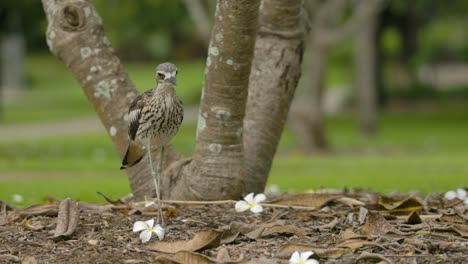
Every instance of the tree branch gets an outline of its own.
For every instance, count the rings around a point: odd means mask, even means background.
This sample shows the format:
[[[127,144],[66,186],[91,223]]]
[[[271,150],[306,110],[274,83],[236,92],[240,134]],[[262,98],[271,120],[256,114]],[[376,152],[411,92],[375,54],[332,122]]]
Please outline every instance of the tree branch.
[[[80,84],[86,96],[93,106],[98,116],[112,140],[120,156],[125,150],[128,139],[127,132],[128,128],[127,113],[129,105],[136,97],[138,93],[119,60],[105,35],[101,18],[89,0],[41,0],[47,17],[48,25],[46,39],[51,52],[62,61],[71,71]],[[127,170],[132,191],[137,198],[141,198],[145,195],[152,195],[154,191],[150,183],[152,179],[147,164],[147,156],[145,159],[137,165]],[[178,157],[170,147],[165,162],[171,162]],[[116,164],[116,171],[120,165]]]

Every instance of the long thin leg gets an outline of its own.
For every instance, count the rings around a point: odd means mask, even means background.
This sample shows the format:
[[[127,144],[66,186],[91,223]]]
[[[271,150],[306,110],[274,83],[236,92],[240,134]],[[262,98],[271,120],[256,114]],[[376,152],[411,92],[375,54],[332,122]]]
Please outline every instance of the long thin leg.
[[[155,168],[154,167],[152,157],[150,140],[148,140],[147,147],[147,153],[149,160],[151,170],[151,174],[153,178],[155,189],[156,194],[157,196],[158,201],[159,199],[159,187]],[[159,224],[160,222],[160,216],[158,213],[157,223]],[[158,207],[160,207],[160,203],[158,203]]]
[[[165,147],[163,145],[160,149],[160,156],[158,168],[157,179],[157,186],[158,184],[157,194],[158,206],[159,214],[158,218],[161,218],[162,222],[162,225],[164,225],[164,217],[162,212],[162,208],[160,196],[160,179],[162,171],[163,160]]]

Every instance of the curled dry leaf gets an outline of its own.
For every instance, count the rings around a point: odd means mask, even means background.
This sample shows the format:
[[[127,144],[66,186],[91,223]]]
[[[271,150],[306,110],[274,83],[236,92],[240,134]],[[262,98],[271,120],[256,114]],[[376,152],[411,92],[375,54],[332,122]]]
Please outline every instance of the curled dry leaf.
[[[37,231],[41,230],[45,228],[43,225],[39,224],[34,224],[32,221],[32,219],[28,219],[24,218],[21,224],[25,230],[30,230]]]
[[[326,230],[333,229],[340,221],[340,219],[336,218],[333,219],[333,220],[328,223],[326,223],[326,224],[315,227],[313,227],[321,231]]]
[[[109,204],[116,205],[120,205],[125,204],[122,200],[118,199],[117,200],[113,200],[109,198],[101,192],[98,191],[97,194],[103,197]]]
[[[359,223],[362,224],[364,223],[368,213],[369,213],[369,210],[368,209],[364,207],[360,207],[358,219]]]
[[[341,198],[337,198],[335,201],[346,205],[350,207],[358,206],[362,206],[366,204],[365,203],[359,200],[349,197],[339,197]]]
[[[357,234],[350,228],[348,228],[341,234],[342,240],[353,239],[359,238],[358,239],[366,238],[368,237]]]
[[[21,218],[35,216],[39,215],[44,216],[49,216],[54,217],[58,215],[58,204],[47,204],[45,205],[36,205],[23,209],[17,211],[19,218]]]
[[[79,209],[77,203],[68,198],[60,202],[57,222],[57,226],[54,235],[54,239],[59,239],[70,236],[74,231],[78,223],[79,215]]]
[[[324,206],[330,202],[343,196],[337,196],[339,195],[330,194],[306,193],[301,194],[285,195],[278,198],[270,202],[272,204],[277,204],[293,206],[302,206],[314,208],[320,208]]]
[[[422,222],[422,220],[418,213],[415,211],[413,211],[408,217],[406,220],[406,223],[409,224],[413,225],[416,224],[421,224]]]
[[[380,196],[378,204],[365,205],[365,207],[370,210],[375,211],[379,211],[380,213],[396,215],[407,215],[415,211],[421,211],[424,207],[423,203],[419,198],[411,196],[402,200],[396,201],[390,198],[384,196]]]
[[[366,222],[362,228],[362,232],[367,236],[370,238],[391,232],[397,234],[405,235],[406,233],[400,231],[391,225],[381,214],[377,213],[369,212]]]
[[[147,246],[148,249],[161,252],[168,253],[175,253],[179,251],[198,251],[211,248],[217,247],[220,245],[221,237],[223,232],[216,230],[212,229],[208,229],[197,233],[193,239],[187,241],[183,240],[172,242],[155,242]]]

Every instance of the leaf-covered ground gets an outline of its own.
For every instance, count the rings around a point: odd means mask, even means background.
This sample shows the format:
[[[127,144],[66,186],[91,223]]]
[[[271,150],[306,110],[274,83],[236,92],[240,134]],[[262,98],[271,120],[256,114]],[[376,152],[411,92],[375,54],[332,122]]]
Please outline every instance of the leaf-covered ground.
[[[465,263],[468,256],[468,208],[460,199],[447,200],[437,195],[429,196],[393,194],[388,198],[375,193],[360,191],[341,192],[330,191],[319,193],[281,196],[263,203],[264,211],[258,215],[249,212],[237,213],[234,209],[234,201],[227,201],[211,204],[182,203],[173,202],[165,204],[167,231],[164,241],[158,241],[154,235],[148,243],[141,243],[138,233],[132,232],[133,223],[156,218],[155,206],[145,207],[143,203],[126,202],[122,204],[97,205],[67,201],[60,204],[60,211],[58,201],[51,201],[47,204],[26,208],[15,208],[5,203],[0,203],[0,263],[209,263],[287,263],[294,251],[314,251],[313,257],[324,263]]]

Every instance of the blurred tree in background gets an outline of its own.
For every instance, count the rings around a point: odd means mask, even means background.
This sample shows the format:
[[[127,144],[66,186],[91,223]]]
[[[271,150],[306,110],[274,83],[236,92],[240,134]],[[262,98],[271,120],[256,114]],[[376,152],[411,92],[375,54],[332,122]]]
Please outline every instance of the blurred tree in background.
[[[165,58],[169,57],[178,58],[187,58],[197,56],[206,56],[206,51],[202,42],[197,38],[193,28],[193,24],[182,1],[148,0],[131,1],[123,0],[95,0],[93,3],[103,19],[106,26],[106,31],[111,42],[117,49],[120,57],[125,59],[140,60],[148,60]]]

